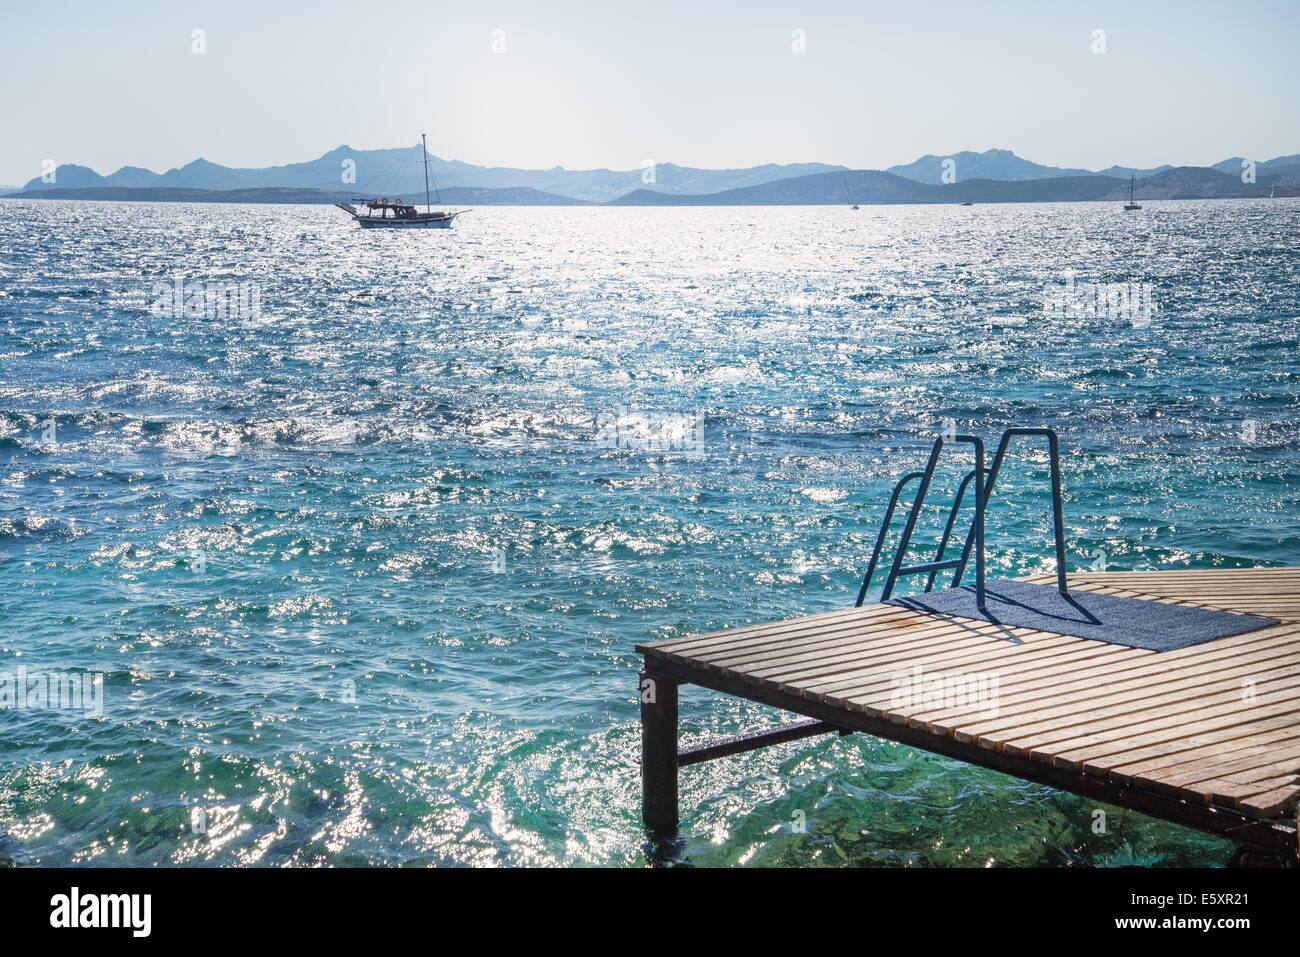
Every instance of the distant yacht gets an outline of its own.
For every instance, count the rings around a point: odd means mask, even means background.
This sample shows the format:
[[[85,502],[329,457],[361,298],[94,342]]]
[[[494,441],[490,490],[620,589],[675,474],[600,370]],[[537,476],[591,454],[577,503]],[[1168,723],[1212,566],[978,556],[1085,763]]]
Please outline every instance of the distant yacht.
[[[334,204],[351,215],[356,223],[364,228],[450,228],[455,218],[468,210],[450,211],[432,211],[429,198],[428,159],[426,136],[422,133],[422,145],[426,194],[426,212],[420,212],[412,205],[406,204],[399,198],[391,201],[386,197],[375,199],[356,199],[352,201],[362,207],[360,211],[349,203],[341,202]]]
[[[860,206],[852,202],[846,177],[843,177],[843,185],[846,202],[852,210],[859,210]]]
[[[968,207],[969,206],[973,206],[973,202],[968,200],[961,203],[962,204],[959,205]]]
[[[1129,199],[1123,208],[1126,211],[1140,210],[1142,207],[1134,201],[1134,197],[1135,175],[1131,176],[1130,193]]]

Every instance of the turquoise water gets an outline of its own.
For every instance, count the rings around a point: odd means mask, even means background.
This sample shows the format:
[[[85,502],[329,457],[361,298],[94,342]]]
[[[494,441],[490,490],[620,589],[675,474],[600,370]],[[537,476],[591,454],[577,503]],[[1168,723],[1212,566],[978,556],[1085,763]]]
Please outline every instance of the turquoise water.
[[[1115,569],[1300,563],[1300,201],[1152,203],[1137,217],[1108,204],[764,209],[479,209],[447,233],[362,233],[331,208],[0,202],[0,671],[102,673],[102,714],[45,708],[0,712],[0,856],[21,864],[641,864],[636,643],[851,605],[887,493],[898,473],[916,467],[944,419],[990,437],[1009,424],[1053,425],[1063,433],[1070,563]],[[1232,847],[1140,816],[1095,835],[1091,802],[878,740],[854,737],[803,742],[682,772],[683,855],[700,865],[1222,864]],[[1008,469],[989,522],[992,575],[1050,569],[1043,454],[1028,448]],[[1044,314],[1044,289],[1068,282],[1149,285],[1152,315]],[[782,720],[772,711],[695,689],[683,693],[683,737],[691,743]],[[232,318],[171,316],[154,283],[245,283],[245,310]]]

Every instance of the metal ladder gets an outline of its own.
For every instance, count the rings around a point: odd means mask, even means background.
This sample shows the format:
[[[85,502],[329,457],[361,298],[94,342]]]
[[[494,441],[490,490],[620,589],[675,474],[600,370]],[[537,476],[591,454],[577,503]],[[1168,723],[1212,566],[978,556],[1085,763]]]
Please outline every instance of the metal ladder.
[[[984,443],[979,437],[970,435],[950,435],[947,441],[973,445],[975,467],[966,474],[959,486],[934,558],[930,561],[909,565],[903,563],[935,469],[945,444],[943,436],[936,438],[924,470],[903,475],[893,490],[856,603],[862,605],[875,572],[901,493],[910,482],[920,480],[882,592],[881,601],[889,600],[898,577],[929,573],[924,592],[930,592],[940,571],[955,569],[949,588],[958,588],[973,548],[975,556],[977,608],[987,613],[985,601],[985,509],[1011,441],[1018,437],[1045,437],[1048,441],[1052,490],[1057,583],[1060,594],[1068,596],[1065,574],[1064,530],[1057,434],[1051,428],[1013,428],[1004,431],[989,469],[984,470]],[[973,481],[975,488],[975,513],[959,557],[950,559],[943,558],[967,490]]]

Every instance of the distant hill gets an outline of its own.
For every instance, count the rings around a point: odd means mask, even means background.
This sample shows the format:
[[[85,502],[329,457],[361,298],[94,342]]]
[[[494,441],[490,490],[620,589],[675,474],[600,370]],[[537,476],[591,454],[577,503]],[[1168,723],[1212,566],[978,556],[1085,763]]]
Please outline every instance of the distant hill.
[[[1137,180],[1134,194],[1136,199],[1180,199],[1223,198],[1241,195],[1248,187],[1242,184],[1240,177],[1226,174],[1207,167],[1177,167]],[[1099,198],[1117,201],[1128,198],[1128,183],[1121,182],[1118,187]]]
[[[1256,170],[1281,168],[1300,165],[1300,153],[1286,156],[1277,157],[1271,160],[1256,163]],[[1242,163],[1246,160],[1242,157],[1233,157],[1214,164],[1211,168],[1218,171],[1239,176],[1243,169]]]
[[[127,166],[120,169],[105,179],[104,185],[131,188],[137,188],[150,186],[158,179],[158,175],[148,170],[138,167]],[[59,184],[62,185],[63,181],[59,179]]]
[[[1168,164],[1150,168],[1136,168],[1116,165],[1097,171],[1046,166],[1021,158],[1009,150],[992,149],[981,153],[967,151],[944,155],[928,154],[909,164],[890,167],[889,172],[923,183],[940,184],[944,160],[954,160],[957,181],[980,178],[1011,181],[1093,175],[1117,177],[1127,179],[1132,176],[1143,178],[1176,168]],[[1264,170],[1275,171],[1280,168],[1300,165],[1300,153],[1256,163],[1257,176]],[[1242,157],[1232,157],[1208,167],[1216,171],[1240,176]]]
[[[991,149],[981,153],[966,151],[945,155],[928,154],[909,164],[890,167],[888,172],[922,183],[941,186],[945,160],[951,159],[957,182],[972,179],[983,179],[1017,181],[1050,178],[1102,175],[1127,178],[1132,175],[1143,176],[1169,168],[1165,166],[1149,169],[1143,169],[1115,166],[1099,172],[1046,166],[1021,158],[1009,150]]]
[[[924,184],[881,171],[852,171],[846,174],[818,174],[706,195],[667,194],[649,190],[637,190],[614,201],[611,205],[844,205],[844,183],[846,179],[854,202],[864,204],[934,203],[987,203],[1121,201],[1128,197],[1129,179],[1092,174],[1016,181],[972,179],[941,185]],[[1258,188],[1242,184],[1240,178],[1205,167],[1178,167],[1161,171],[1137,180],[1135,194],[1138,200],[1226,198],[1267,193],[1270,186],[1300,185],[1300,176],[1283,180],[1282,172],[1300,174],[1300,167],[1286,167],[1259,177]],[[1291,195],[1280,190],[1276,195]]]
[[[817,163],[783,165],[771,164],[744,169],[711,170],[678,166],[671,163],[659,163],[653,169],[653,184],[644,183],[649,174],[639,169],[625,171],[605,170],[572,171],[557,167],[551,170],[533,171],[515,169],[471,167],[452,176],[442,167],[438,174],[438,184],[490,186],[497,188],[524,186],[588,201],[599,202],[610,200],[642,187],[668,193],[703,194],[776,181],[801,175],[846,169],[841,167]]]
[[[440,190],[442,205],[508,205],[525,206],[548,205],[596,205],[588,201],[525,187],[487,189],[468,187],[451,187]],[[407,201],[423,205],[423,196],[412,194],[407,197]]]
[[[1291,186],[1300,185],[1300,164],[1288,166],[1269,166],[1263,169],[1257,169],[1257,185],[1264,186]],[[1249,189],[1249,185],[1245,187]]]
[[[169,170],[147,185],[158,188],[196,188],[222,190],[251,189],[275,185],[282,186],[314,187],[319,184],[282,182],[278,183],[264,182],[268,177],[258,170],[227,168],[200,158],[180,168]]]
[[[846,174],[828,173],[793,178],[772,183],[700,196],[665,194],[647,190],[636,191],[615,201],[612,205],[843,205],[846,180],[854,203],[869,204],[992,202],[1044,202],[1093,200],[1102,198],[1124,182],[1116,178],[1091,175],[1015,182],[975,179],[944,185],[923,184],[891,173],[878,171],[852,171]]]
[[[21,188],[25,190],[60,187],[73,188],[79,188],[103,185],[105,179],[88,167],[72,164],[68,164],[57,167],[54,171],[56,179],[56,183],[45,183],[41,177],[34,178]]]
[[[1097,200],[1103,198],[1125,181],[1116,177],[1087,174],[1016,182],[992,180],[970,180],[936,188],[944,191],[943,195],[953,197],[954,201],[982,203],[1049,202],[1072,202]]]
[[[140,188],[96,186],[80,188],[50,188],[12,193],[4,197],[26,199],[173,202],[320,204],[354,200],[358,196],[357,192],[337,192],[306,188],[277,187],[219,190],[178,187],[144,187]],[[498,189],[452,188],[441,190],[440,201],[434,204],[444,206],[487,205],[591,205],[585,202],[526,188]],[[402,198],[423,206],[422,190],[418,198],[413,194]]]
[[[1136,177],[1141,178],[1174,168],[1166,164],[1157,167],[1144,169],[1119,166],[1113,166],[1101,171],[1097,171],[1096,175],[1110,176],[1122,178]]]

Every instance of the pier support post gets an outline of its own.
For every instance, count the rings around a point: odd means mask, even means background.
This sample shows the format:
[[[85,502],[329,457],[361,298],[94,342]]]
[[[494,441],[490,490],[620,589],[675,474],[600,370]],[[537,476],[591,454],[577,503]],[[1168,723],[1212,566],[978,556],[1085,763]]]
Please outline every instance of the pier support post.
[[[648,670],[640,673],[642,750],[643,822],[654,840],[675,840],[678,823],[678,683]]]

